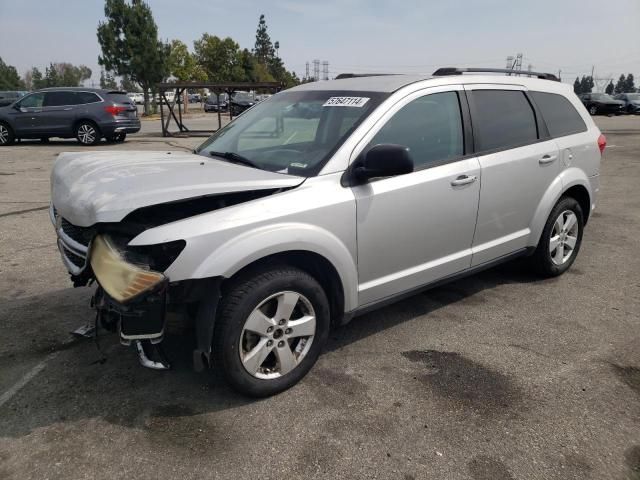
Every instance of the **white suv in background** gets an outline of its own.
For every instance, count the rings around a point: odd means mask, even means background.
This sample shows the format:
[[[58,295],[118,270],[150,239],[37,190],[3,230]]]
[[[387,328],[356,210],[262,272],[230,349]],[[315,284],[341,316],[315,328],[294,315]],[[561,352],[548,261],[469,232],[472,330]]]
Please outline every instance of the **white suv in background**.
[[[448,68],[430,76],[359,76],[302,85],[275,95],[249,109],[191,153],[125,151],[61,153],[53,169],[51,218],[58,235],[60,252],[76,286],[97,280],[94,302],[103,326],[118,331],[123,344],[135,343],[144,366],[167,368],[156,348],[164,336],[166,311],[178,311],[195,329],[194,363],[198,369],[213,363],[237,390],[255,396],[270,395],[292,386],[308,372],[317,359],[333,325],[417,291],[528,254],[533,267],[544,276],[560,275],[570,267],[579,252],[584,227],[597,200],[600,162],[606,141],[571,88],[548,74],[496,75],[502,71]]]

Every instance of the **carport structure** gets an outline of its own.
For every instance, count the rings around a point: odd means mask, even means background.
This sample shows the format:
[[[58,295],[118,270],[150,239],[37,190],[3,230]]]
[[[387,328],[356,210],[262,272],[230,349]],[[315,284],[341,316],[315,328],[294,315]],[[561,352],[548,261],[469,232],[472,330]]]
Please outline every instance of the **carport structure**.
[[[182,96],[187,89],[207,89],[212,92],[217,96],[218,106],[220,102],[220,95],[226,93],[230,100],[232,94],[238,91],[265,91],[271,93],[276,93],[283,88],[281,82],[239,82],[219,83],[197,82],[173,82],[171,83],[160,83],[156,85],[158,91],[160,96],[160,108],[162,131],[162,135],[165,137],[183,134],[209,134],[221,128],[222,124],[220,111],[218,108],[218,125],[216,129],[208,130],[191,130],[185,124],[183,118],[183,109]],[[172,119],[174,120],[178,128],[178,132],[173,132],[168,129]],[[174,90],[175,92],[174,100],[170,102],[166,96],[166,92]],[[168,106],[168,112],[165,116],[164,105]],[[228,115],[232,115],[230,107]]]

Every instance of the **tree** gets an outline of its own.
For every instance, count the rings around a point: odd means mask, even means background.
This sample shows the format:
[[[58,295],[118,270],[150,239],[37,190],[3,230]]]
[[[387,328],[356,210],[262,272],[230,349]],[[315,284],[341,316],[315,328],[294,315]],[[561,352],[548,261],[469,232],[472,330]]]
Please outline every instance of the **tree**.
[[[110,89],[112,90],[117,89],[117,84],[114,76],[111,72],[107,71],[105,72],[102,68],[100,76],[100,88],[106,89]]]
[[[45,68],[45,72],[44,81],[46,87],[52,87],[61,86],[59,77],[58,72],[51,62],[50,66]]]
[[[574,94],[575,93],[578,95],[582,93],[581,87],[581,83],[579,77],[576,77],[576,78],[573,85],[574,90]]]
[[[188,46],[179,40],[173,40],[171,43],[171,51],[168,64],[170,73],[177,79],[181,81],[203,81],[207,79],[207,75],[204,69],[198,62],[195,56],[188,51]]]
[[[145,114],[149,114],[149,91],[155,91],[155,84],[161,82],[169,76],[168,57],[170,53],[170,45],[159,40],[157,27],[150,8],[144,1],[136,0],[130,5],[123,0],[105,0],[105,10],[106,21],[99,23],[97,34],[102,53],[97,59],[100,65],[120,76],[126,76],[141,86],[144,94],[144,108]]]
[[[590,76],[583,76],[581,80],[580,81],[580,93],[591,93],[594,86],[594,82],[592,77]]]
[[[242,81],[246,79],[245,71],[242,66],[242,59],[239,45],[229,37],[224,39],[204,33],[200,39],[194,42],[195,57],[206,75],[209,81],[216,82]]]
[[[264,64],[268,64],[275,56],[275,51],[269,35],[267,32],[267,27],[264,13],[261,14],[259,20],[258,29],[257,27],[255,44],[253,52],[257,59]]]
[[[42,73],[38,68],[34,67],[33,67],[31,71],[31,81],[32,83],[31,88],[35,90],[47,87]]]
[[[606,87],[605,89],[605,93],[610,95],[612,94],[614,90],[614,86],[611,80]]]
[[[258,27],[256,33],[256,38],[253,53],[258,63],[264,66],[272,79],[281,83],[287,88],[301,83],[296,75],[287,71],[281,59],[278,55],[278,51],[280,47],[280,43],[276,41],[274,46],[271,41],[270,37],[267,31],[267,27],[264,14],[261,14],[259,20]]]
[[[24,84],[22,80],[18,74],[16,68],[12,66],[8,65],[0,58],[0,90],[19,90],[24,89]]]
[[[92,73],[91,69],[83,65],[75,66],[70,63],[63,62],[61,63],[51,63],[49,67],[45,70],[45,78],[47,81],[47,86],[52,87],[56,86],[71,87],[80,86],[83,82],[91,77]]]
[[[127,76],[125,75],[121,77],[120,82],[120,90],[127,92],[138,92],[140,91],[140,87],[138,85],[131,81],[131,79]]]
[[[621,74],[615,86],[614,90],[616,94],[619,93],[623,93],[627,90],[625,90],[626,84],[626,78],[624,74]]]
[[[636,88],[635,89],[634,77],[632,73],[629,73],[626,78],[624,88],[625,88],[625,92],[631,93],[635,92]]]

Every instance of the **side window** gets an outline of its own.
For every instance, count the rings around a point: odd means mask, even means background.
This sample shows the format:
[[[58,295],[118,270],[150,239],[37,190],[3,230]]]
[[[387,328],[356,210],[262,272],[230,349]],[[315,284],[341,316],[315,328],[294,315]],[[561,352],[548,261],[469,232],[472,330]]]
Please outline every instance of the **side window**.
[[[476,149],[481,152],[515,147],[535,142],[538,138],[535,114],[523,91],[513,90],[474,90],[471,95],[472,101],[472,119]]]
[[[19,105],[22,108],[37,108],[42,107],[44,99],[44,93],[34,93],[23,98]]]
[[[101,101],[99,97],[95,94],[90,92],[77,92],[78,99],[78,103],[81,104],[97,103]]]
[[[549,132],[552,137],[559,137],[585,131],[587,130],[586,124],[573,106],[563,95],[539,92],[530,92],[533,99],[546,123]]]
[[[377,133],[368,146],[370,148],[378,144],[398,144],[408,147],[416,169],[460,157],[464,154],[464,147],[462,121],[459,100],[456,92],[443,92],[424,96],[414,100],[400,109]]]
[[[60,91],[56,92],[49,92],[45,93],[44,104],[45,107],[74,105],[78,103],[77,97],[75,92],[67,91]]]

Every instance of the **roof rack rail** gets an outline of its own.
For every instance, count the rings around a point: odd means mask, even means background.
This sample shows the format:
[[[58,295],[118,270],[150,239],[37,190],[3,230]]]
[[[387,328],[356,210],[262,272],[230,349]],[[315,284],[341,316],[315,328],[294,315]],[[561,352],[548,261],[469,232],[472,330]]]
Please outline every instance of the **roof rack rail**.
[[[333,79],[339,80],[340,79],[357,78],[364,77],[381,76],[396,75],[398,74],[390,73],[342,73],[338,75]]]
[[[561,81],[554,74],[537,72],[508,69],[484,68],[469,68],[447,67],[436,69],[432,76],[460,75],[464,73],[503,73],[511,75],[522,75],[540,78],[541,79],[556,81]]]

